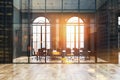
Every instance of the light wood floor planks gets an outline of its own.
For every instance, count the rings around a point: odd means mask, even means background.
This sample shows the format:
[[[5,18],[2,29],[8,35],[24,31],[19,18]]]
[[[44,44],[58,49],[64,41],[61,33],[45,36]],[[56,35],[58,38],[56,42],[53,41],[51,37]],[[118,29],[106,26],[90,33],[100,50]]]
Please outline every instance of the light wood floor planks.
[[[118,64],[119,65],[111,64],[0,64],[0,80],[120,80],[120,65]]]

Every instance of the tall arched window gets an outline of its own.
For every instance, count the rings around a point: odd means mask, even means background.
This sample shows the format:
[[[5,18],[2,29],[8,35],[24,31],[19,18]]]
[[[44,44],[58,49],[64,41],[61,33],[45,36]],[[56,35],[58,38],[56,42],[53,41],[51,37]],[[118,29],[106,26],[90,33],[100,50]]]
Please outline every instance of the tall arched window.
[[[40,17],[36,18],[33,22],[33,47],[35,50],[36,51],[39,49],[44,48],[49,49],[50,47],[50,24],[48,20],[49,19],[47,19],[44,17]]]
[[[69,48],[73,49],[74,48],[84,48],[84,24],[82,20],[83,19],[81,19],[77,17],[73,17],[71,18],[67,21],[66,30],[66,47]]]

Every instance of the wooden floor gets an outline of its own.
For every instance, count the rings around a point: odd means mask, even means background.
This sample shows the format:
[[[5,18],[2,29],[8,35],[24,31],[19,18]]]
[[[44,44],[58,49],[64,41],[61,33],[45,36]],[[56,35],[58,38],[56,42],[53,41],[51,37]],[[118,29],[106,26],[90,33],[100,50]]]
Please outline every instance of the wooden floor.
[[[0,80],[120,80],[120,64],[114,65],[116,64],[0,64]]]

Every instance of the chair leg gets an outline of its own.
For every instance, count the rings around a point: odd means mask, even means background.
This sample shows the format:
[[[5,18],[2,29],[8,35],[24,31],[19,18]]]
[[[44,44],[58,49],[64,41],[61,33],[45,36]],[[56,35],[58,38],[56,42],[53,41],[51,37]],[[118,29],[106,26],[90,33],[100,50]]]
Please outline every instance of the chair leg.
[[[78,63],[80,63],[79,59],[80,60],[79,55],[78,54]]]
[[[38,56],[36,56],[36,60],[38,61]]]

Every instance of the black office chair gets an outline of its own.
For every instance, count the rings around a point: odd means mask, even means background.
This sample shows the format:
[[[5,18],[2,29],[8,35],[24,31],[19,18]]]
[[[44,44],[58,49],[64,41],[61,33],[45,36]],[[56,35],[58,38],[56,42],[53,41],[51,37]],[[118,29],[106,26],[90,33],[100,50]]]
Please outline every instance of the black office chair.
[[[79,56],[79,49],[77,48],[73,48],[74,52],[73,51],[74,56]]]
[[[66,48],[66,51],[65,56],[69,59],[67,60],[72,60],[72,56],[73,56],[71,53],[71,49],[70,48]]]
[[[80,56],[83,56],[85,60],[89,60],[90,58],[90,54],[87,49],[82,49],[82,52],[80,52]]]
[[[52,56],[52,49],[47,49],[47,56]]]
[[[65,56],[71,56],[71,49],[70,48],[66,48],[66,52]]]

